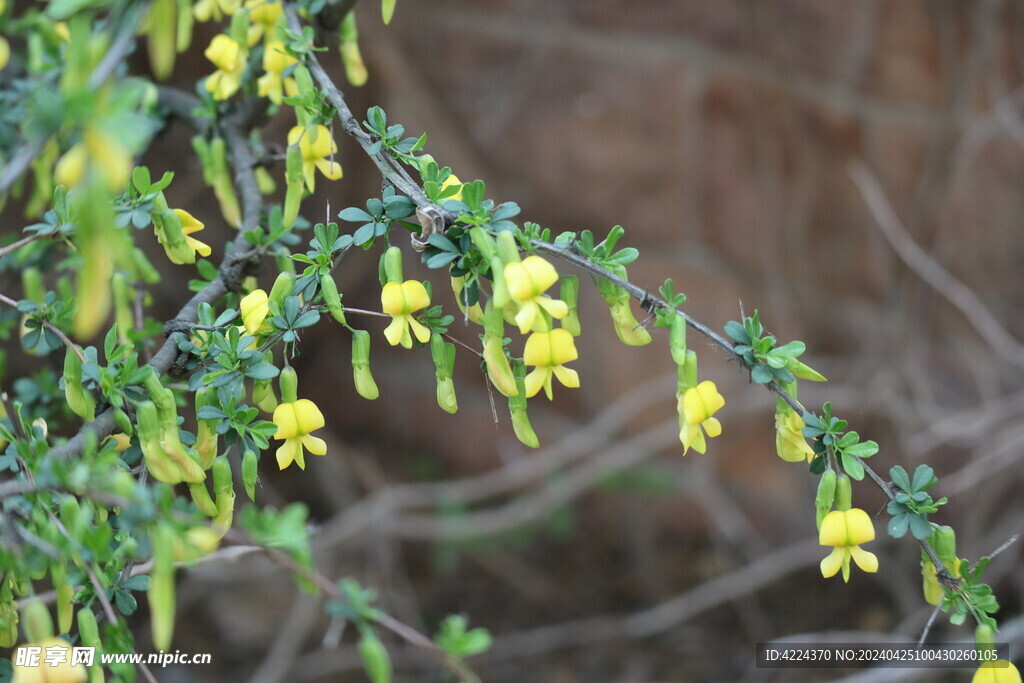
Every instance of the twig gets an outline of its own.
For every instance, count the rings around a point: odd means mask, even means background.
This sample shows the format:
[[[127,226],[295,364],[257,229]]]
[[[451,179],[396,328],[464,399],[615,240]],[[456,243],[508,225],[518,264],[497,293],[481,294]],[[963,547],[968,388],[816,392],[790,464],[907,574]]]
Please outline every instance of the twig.
[[[40,320],[41,324],[48,329],[55,333],[66,347],[74,352],[82,362],[85,362],[85,357],[76,344],[61,330],[56,326],[46,320]],[[3,303],[17,310],[17,301],[0,293],[0,303]]]
[[[1004,360],[1017,367],[1024,368],[1024,346],[1008,332],[973,291],[953,276],[919,246],[907,232],[874,175],[862,161],[856,161],[849,164],[848,171],[885,237],[902,260],[921,278],[962,313],[981,336]]]
[[[7,246],[0,248],[0,258],[2,258],[33,242],[43,239],[51,239],[56,236],[52,234],[36,234],[21,239]]]

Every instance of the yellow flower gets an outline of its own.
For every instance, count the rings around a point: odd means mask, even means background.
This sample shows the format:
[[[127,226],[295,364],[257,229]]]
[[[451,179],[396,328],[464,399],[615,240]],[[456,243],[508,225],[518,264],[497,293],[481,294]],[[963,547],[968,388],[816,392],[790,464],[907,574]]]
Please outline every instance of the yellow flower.
[[[298,126],[292,128],[288,135],[288,146],[298,144],[303,158],[303,172],[307,188],[313,193],[315,184],[314,171],[318,168],[324,176],[333,181],[342,177],[342,169],[340,164],[329,159],[338,153],[337,145],[326,126],[319,124],[309,128]]]
[[[505,266],[504,277],[510,295],[518,306],[519,312],[514,316],[521,333],[525,334],[535,327],[535,323],[541,307],[556,319],[564,318],[568,313],[568,306],[562,301],[543,296],[543,292],[558,281],[558,274],[554,267],[543,258],[534,255],[528,257],[521,262],[510,263]]]
[[[50,637],[28,646],[18,647],[41,647],[38,666],[14,665],[12,683],[83,683],[88,680],[88,676],[85,665],[81,663],[71,666],[72,647],[67,641],[57,637]],[[63,650],[62,661],[55,666],[50,666],[46,661],[47,652],[59,650]]]
[[[800,415],[795,410],[790,410],[776,413],[776,447],[778,456],[786,462],[800,462],[805,460],[809,462],[814,458],[814,452],[803,436],[802,431],[804,424]]]
[[[222,18],[222,13],[229,16],[233,14],[240,6],[241,0],[199,0],[195,5],[193,9],[193,14],[196,19],[201,22],[209,21],[211,18],[215,21],[220,21]]]
[[[293,78],[282,76],[283,72],[293,65],[297,64],[298,60],[285,52],[283,41],[273,41],[267,43],[264,49],[262,64],[266,73],[258,79],[258,94],[262,97],[267,97],[275,104],[280,104],[284,95],[291,96],[297,94],[297,86]]]
[[[256,289],[241,299],[239,307],[245,331],[251,336],[268,327],[264,323],[269,311],[267,292],[261,289]]]
[[[402,283],[390,282],[383,287],[381,295],[382,310],[394,318],[384,332],[387,341],[393,346],[400,344],[405,348],[411,348],[412,342],[410,326],[418,341],[426,344],[430,338],[430,329],[413,318],[411,314],[430,305],[430,300],[423,283],[413,280],[408,280]]]
[[[564,367],[564,364],[577,359],[578,355],[572,335],[565,329],[555,329],[549,332],[534,332],[527,340],[524,350],[524,363],[536,368],[525,377],[526,397],[533,397],[543,388],[549,400],[553,398],[552,377],[557,377],[564,386],[575,389],[580,386],[578,374],[575,370]]]
[[[680,439],[684,447],[684,456],[691,447],[699,453],[706,453],[705,431],[708,437],[717,437],[722,431],[720,421],[711,416],[724,406],[725,402],[713,381],[704,381],[694,387],[688,389],[679,400],[678,408],[681,419]]]
[[[305,469],[304,448],[317,455],[324,455],[326,451],[326,444],[322,439],[312,436],[310,433],[325,426],[325,420],[323,414],[313,402],[307,399],[301,399],[294,402],[279,404],[273,413],[273,422],[279,427],[273,438],[282,439],[286,442],[278,448],[276,455],[279,468],[283,470],[295,461],[301,469]]]
[[[10,53],[10,47],[8,41],[2,36],[0,36],[0,70],[4,69],[9,61]]]
[[[828,578],[834,576],[841,568],[844,580],[848,582],[850,573],[850,563],[851,557],[863,571],[872,573],[878,570],[878,559],[874,554],[862,549],[860,545],[874,540],[875,532],[870,518],[864,510],[857,508],[843,511],[835,510],[826,515],[822,522],[819,534],[819,544],[826,546],[834,546],[832,553],[821,561],[820,566],[823,577]]]
[[[273,36],[276,25],[283,14],[283,8],[281,3],[274,0],[246,0],[244,7],[249,11],[250,25],[247,38],[250,46],[255,45],[263,36],[269,41]]]
[[[181,224],[182,232],[185,237],[186,245],[195,252],[204,257],[208,257],[212,252],[211,247],[195,238],[188,236],[205,228],[204,224],[186,211],[181,209],[174,209],[174,212],[177,216]]]
[[[247,53],[240,44],[227,35],[221,34],[215,36],[203,54],[217,67],[217,71],[207,78],[205,85],[206,90],[211,93],[215,100],[224,100],[229,98],[240,88],[243,74],[245,69]]]
[[[986,662],[979,667],[972,679],[972,683],[1021,683],[1022,679],[1018,669],[1011,663],[1005,660],[998,660],[991,662]]]

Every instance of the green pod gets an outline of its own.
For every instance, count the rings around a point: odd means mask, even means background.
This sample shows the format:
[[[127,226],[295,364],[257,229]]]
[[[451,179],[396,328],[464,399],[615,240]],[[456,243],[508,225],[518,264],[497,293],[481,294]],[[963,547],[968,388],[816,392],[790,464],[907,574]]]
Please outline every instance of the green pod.
[[[953,576],[959,576],[959,571],[954,572],[954,568],[958,565],[959,559],[957,555],[955,530],[951,526],[945,525],[941,525],[934,530],[932,536],[932,544],[937,554],[943,563]]]
[[[581,333],[581,328],[578,313],[579,280],[577,276],[573,275],[560,275],[560,299],[566,303],[568,307],[568,313],[561,321],[561,327],[577,338]]]
[[[95,648],[99,654],[103,652],[98,626],[95,615],[89,607],[84,606],[79,608],[77,615],[78,632],[83,646]],[[105,683],[105,674],[102,666],[88,666],[89,683]]]
[[[352,362],[354,382],[357,393],[367,400],[376,400],[379,396],[379,390],[371,372],[369,361],[370,357],[370,334],[364,330],[354,330],[352,342]]]
[[[818,382],[824,382],[828,380],[825,377],[805,364],[794,358],[790,358],[786,365],[787,369],[797,378]]]
[[[306,67],[300,64],[295,69],[292,75],[295,80],[299,96],[308,97],[317,96],[318,94],[309,71]]]
[[[453,374],[456,352],[455,345],[445,342],[441,335],[435,332],[431,337],[430,343],[432,359],[435,365],[435,375],[437,383],[437,390],[436,394],[438,405],[447,412],[453,414],[458,411],[458,406],[453,379]]]
[[[227,161],[226,143],[223,138],[217,137],[210,141],[210,158],[213,169],[211,173],[214,193],[219,203],[223,217],[232,226],[238,228],[241,223],[241,214],[238,200],[235,193],[231,175]]]
[[[229,528],[232,523],[235,500],[235,495],[233,485],[233,478],[230,464],[226,456],[221,456],[214,462],[213,469],[214,488],[216,499],[217,514],[213,522],[214,527],[225,530]]]
[[[163,245],[169,256],[187,247],[186,241],[182,232],[180,220],[170,207],[162,190],[154,197],[152,216],[159,240]]]
[[[991,649],[995,643],[995,633],[992,627],[987,624],[982,623],[977,625],[975,632],[975,642],[977,647]]]
[[[134,427],[130,418],[124,410],[120,408],[116,408],[114,411],[114,420],[116,425],[125,435],[130,436],[134,433]]]
[[[501,310],[497,308],[493,300],[487,303],[484,313],[484,321],[483,356],[487,374],[492,383],[502,395],[509,397],[518,395],[518,391],[513,373],[503,347],[504,322]]]
[[[195,482],[188,485],[192,500],[201,513],[206,516],[211,517],[216,516],[218,510],[204,482]]]
[[[400,283],[404,281],[403,274],[402,252],[398,247],[392,246],[387,249],[382,256],[383,262],[383,269],[388,282],[396,282]]]
[[[277,185],[275,181],[268,171],[266,167],[262,166],[257,166],[254,170],[254,174],[260,194],[265,195],[273,194],[276,191]]]
[[[22,605],[20,621],[28,642],[36,643],[54,636],[52,617],[48,609],[40,599],[32,598]]]
[[[381,0],[381,4],[382,20],[385,25],[388,25],[391,21],[395,12],[396,0]]]
[[[296,371],[291,366],[287,366],[280,371],[278,382],[282,402],[287,403],[292,403],[297,401],[297,390],[298,380]]]
[[[148,469],[151,475],[159,481],[170,484],[176,484],[182,481],[182,473],[174,463],[168,458],[160,439],[160,426],[157,408],[151,401],[145,401],[136,406],[140,446]]]
[[[496,237],[497,251],[499,257],[504,265],[521,261],[519,250],[519,246],[514,233],[512,230],[505,230],[498,233]]]
[[[341,301],[341,297],[337,289],[336,283],[330,274],[323,274],[320,279],[321,292],[324,302],[332,316],[336,321],[343,325],[347,325],[346,319]]]
[[[167,79],[173,71],[177,51],[178,34],[177,29],[178,9],[177,0],[156,0],[151,4],[148,22],[148,32],[147,49],[150,65],[156,79],[162,81]]]
[[[830,509],[834,503],[837,485],[837,472],[829,467],[821,476],[817,490],[815,500],[815,507]]]
[[[82,367],[82,362],[75,350],[68,348],[65,355],[64,371],[65,387],[65,395],[68,405],[75,414],[87,421],[92,421],[95,417],[95,402],[91,395],[83,386]]]
[[[622,343],[629,346],[642,346],[650,343],[652,339],[648,330],[641,326],[634,316],[628,300],[618,303],[610,303],[609,308],[611,316],[617,335]]]
[[[202,167],[204,181],[207,186],[212,186],[215,181],[215,173],[216,169],[213,161],[209,142],[201,135],[196,135],[191,140],[192,148],[200,162]]]
[[[38,268],[32,266],[22,269],[22,282],[24,294],[24,298],[40,304],[44,302],[46,291],[42,279],[42,275]]]
[[[505,309],[512,301],[504,277],[504,264],[500,258],[496,256],[490,260],[492,283],[492,300],[496,308],[501,309]]]
[[[383,644],[371,628],[363,628],[359,644],[360,654],[363,660],[365,670],[371,683],[390,683],[392,679],[392,668],[389,654]]]
[[[687,349],[685,357],[685,364],[678,366],[678,387],[680,394],[685,393],[686,389],[697,387],[698,363],[696,352]]]
[[[676,314],[671,314],[669,321],[669,348],[674,362],[678,365],[683,365],[686,361],[687,342],[686,339],[687,325],[685,316],[680,313]]]
[[[18,635],[18,614],[13,597],[9,587],[5,585],[2,598],[0,596],[0,647],[11,648],[17,643]]]
[[[291,258],[291,254],[285,247],[277,251],[274,256],[276,266],[279,271],[289,273],[293,276],[297,274],[296,271],[295,261]]]
[[[850,478],[846,474],[840,473],[837,476],[835,491],[835,509],[841,511],[846,511],[852,508],[852,487]]]
[[[148,259],[143,251],[137,247],[133,247],[131,254],[131,261],[135,272],[135,276],[143,282],[147,284],[155,284],[159,282],[161,278],[160,274]]]
[[[251,501],[255,502],[255,487],[258,481],[258,457],[256,452],[252,450],[246,450],[243,455],[241,468],[242,474],[242,481],[247,495]]]
[[[286,298],[292,294],[295,285],[294,278],[290,273],[285,272],[281,272],[275,280],[268,298],[270,301],[274,301],[283,306]]]
[[[173,564],[170,569],[158,571],[155,566],[150,576],[151,580],[147,594],[150,607],[151,619],[151,636],[155,648],[159,650],[169,650],[173,637],[176,605]],[[156,547],[155,554],[172,554],[173,543],[168,543],[167,548]]]
[[[69,633],[71,629],[74,616],[74,608],[73,599],[75,592],[75,587],[65,582],[57,585],[56,605],[58,618],[58,628],[60,633]]]
[[[175,46],[178,53],[183,53],[188,50],[192,40],[193,24],[193,0],[176,0],[177,4],[177,15],[176,38]]]
[[[282,220],[286,227],[292,226],[296,220],[305,190],[305,183],[302,170],[303,160],[301,150],[297,144],[288,148],[286,154],[286,194]]]
[[[469,234],[474,245],[479,250],[485,261],[489,263],[498,256],[497,246],[493,237],[482,228],[478,227],[474,227],[469,230]]]
[[[209,469],[217,456],[219,436],[215,430],[217,421],[199,419],[198,414],[203,407],[212,406],[216,403],[216,389],[208,385],[196,392],[195,403],[197,414],[197,428],[195,448],[200,460],[200,464],[204,470]]]
[[[252,400],[264,412],[271,413],[276,409],[278,402],[273,390],[272,380],[258,380],[253,383]]]
[[[345,17],[340,26],[339,35],[339,52],[346,71],[346,77],[350,84],[356,87],[364,85],[368,78],[368,73],[359,48],[358,39],[358,32],[355,13],[350,11]]]
[[[815,500],[815,507],[817,511],[817,525],[820,530],[820,523],[831,509],[834,502],[837,484],[837,475],[834,469],[829,468],[821,476],[817,490]]]
[[[525,388],[526,367],[520,359],[515,359],[513,363],[513,374],[516,382],[517,394],[509,398],[509,409],[515,435],[525,445],[531,448],[539,448],[539,441],[532,427],[527,412],[527,402]]]
[[[112,288],[116,323],[118,328],[118,341],[122,344],[131,343],[127,333],[134,328],[131,290],[123,273],[116,271],[112,278]]]

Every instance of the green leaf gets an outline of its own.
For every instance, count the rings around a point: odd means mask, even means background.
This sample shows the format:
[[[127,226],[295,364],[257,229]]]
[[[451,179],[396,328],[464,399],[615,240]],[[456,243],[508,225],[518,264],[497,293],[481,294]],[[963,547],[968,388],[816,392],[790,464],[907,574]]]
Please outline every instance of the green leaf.
[[[772,380],[773,376],[770,370],[763,365],[755,365],[751,372],[752,381],[757,384],[766,384]]]
[[[887,530],[890,536],[897,538],[902,538],[906,533],[910,524],[910,516],[906,514],[900,514],[891,519],[887,526]]]
[[[776,355],[793,358],[803,354],[806,349],[805,344],[801,341],[792,341],[784,345],[776,347],[772,352]]]
[[[863,466],[858,459],[851,457],[844,453],[841,458],[843,468],[849,476],[855,480],[859,481],[863,480],[865,474]]]
[[[844,450],[847,454],[861,458],[867,458],[872,456],[878,452],[879,448],[878,444],[875,441],[869,440],[849,446]]]
[[[897,465],[890,469],[890,477],[893,483],[901,489],[907,491],[911,489],[909,476],[902,466]]]
[[[911,483],[911,487],[913,491],[917,491],[929,488],[934,482],[935,478],[933,469],[927,465],[921,465],[914,471],[913,479]]]
[[[268,380],[277,376],[281,372],[277,367],[270,363],[265,362],[261,362],[254,365],[245,371],[245,375],[250,378],[257,380]]]
[[[916,539],[921,540],[927,539],[931,534],[932,530],[932,526],[923,515],[912,515],[909,520],[910,530],[912,534]]]

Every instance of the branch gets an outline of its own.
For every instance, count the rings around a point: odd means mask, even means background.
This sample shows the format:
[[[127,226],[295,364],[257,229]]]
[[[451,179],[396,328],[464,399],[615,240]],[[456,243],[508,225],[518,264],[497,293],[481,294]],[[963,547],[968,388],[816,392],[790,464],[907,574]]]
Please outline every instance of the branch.
[[[306,54],[306,64],[328,100],[337,110],[343,129],[357,141],[378,168],[384,178],[406,195],[420,208],[431,208],[441,213],[449,226],[457,215],[430,202],[421,188],[409,175],[399,161],[382,150],[373,155],[370,150],[374,140],[359,124],[344,100],[344,96],[320,64],[314,53]],[[637,299],[643,309],[651,313],[657,308],[667,309],[683,316],[688,326],[703,337],[709,343],[743,366],[742,357],[736,353],[731,342],[659,297],[595,264],[569,249],[564,249],[539,240],[531,240],[531,244],[538,250],[553,255],[621,288]],[[961,582],[949,574],[935,551],[927,541],[918,539],[919,544],[934,564],[940,581],[948,587],[957,588]],[[801,414],[806,412],[803,406],[773,381],[765,385],[767,389]],[[861,460],[865,472],[889,500],[895,500],[895,495],[888,483]],[[293,7],[285,3],[284,7],[289,26],[294,31],[301,34],[301,24]]]
[[[190,299],[164,329],[170,329],[168,338],[148,363],[162,376],[170,371],[179,354],[178,343],[183,333],[174,329],[182,323],[191,324],[197,322],[199,306],[204,303],[212,304],[229,292],[238,290],[245,273],[245,266],[255,257],[262,253],[261,248],[251,248],[244,236],[247,231],[259,227],[262,202],[254,172],[256,162],[250,151],[244,134],[265,111],[268,104],[264,99],[258,105],[239,109],[225,119],[223,129],[231,163],[235,171],[235,179],[242,197],[242,224],[235,239],[230,243],[218,270],[218,276]],[[82,451],[88,431],[94,433],[99,441],[114,431],[114,408],[108,408],[91,422],[83,426],[76,435],[64,444],[50,450],[51,455],[65,460]]]

